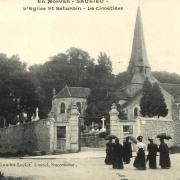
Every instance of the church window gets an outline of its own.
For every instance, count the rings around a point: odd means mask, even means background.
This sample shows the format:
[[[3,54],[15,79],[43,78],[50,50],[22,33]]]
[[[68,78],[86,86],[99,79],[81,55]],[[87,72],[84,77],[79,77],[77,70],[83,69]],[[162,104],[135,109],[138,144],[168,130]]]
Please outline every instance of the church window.
[[[60,108],[60,114],[61,114],[65,113],[65,104],[63,103],[61,103]]]
[[[81,104],[82,103],[78,102],[76,104],[79,112],[81,113]]]
[[[137,117],[138,115],[138,110],[137,106],[134,110],[134,117]]]

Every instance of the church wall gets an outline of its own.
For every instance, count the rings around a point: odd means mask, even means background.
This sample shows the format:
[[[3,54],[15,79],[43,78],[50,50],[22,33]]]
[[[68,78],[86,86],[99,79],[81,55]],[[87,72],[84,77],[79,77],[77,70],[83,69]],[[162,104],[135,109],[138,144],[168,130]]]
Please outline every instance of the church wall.
[[[140,112],[140,107],[139,106],[140,100],[142,96],[143,95],[139,95],[135,100],[134,98],[134,101],[126,108],[128,113],[128,120],[132,121],[132,120],[136,118],[134,115],[134,109],[137,107],[139,110]]]
[[[165,102],[167,106],[168,110],[168,115],[166,117],[167,119],[172,120],[173,118],[172,110],[174,99],[173,98],[168,92],[161,88],[162,92],[164,96]]]
[[[53,127],[53,123],[49,120],[38,120],[40,121],[29,122],[25,124],[22,124],[13,126],[6,128],[1,128],[0,131],[0,153],[8,153],[6,152],[13,153],[22,152],[31,153],[34,151],[48,152],[52,152],[53,148],[53,141],[52,137]]]
[[[143,85],[141,84],[130,84],[126,89],[126,94],[127,92],[128,96],[132,97],[138,92],[141,90]]]

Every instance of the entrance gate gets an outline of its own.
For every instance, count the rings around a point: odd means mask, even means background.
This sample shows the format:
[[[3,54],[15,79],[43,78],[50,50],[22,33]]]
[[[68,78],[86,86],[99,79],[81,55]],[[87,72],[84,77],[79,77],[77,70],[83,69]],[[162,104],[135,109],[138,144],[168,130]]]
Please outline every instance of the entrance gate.
[[[62,150],[60,151],[65,151],[66,147],[66,126],[57,126],[57,149]]]

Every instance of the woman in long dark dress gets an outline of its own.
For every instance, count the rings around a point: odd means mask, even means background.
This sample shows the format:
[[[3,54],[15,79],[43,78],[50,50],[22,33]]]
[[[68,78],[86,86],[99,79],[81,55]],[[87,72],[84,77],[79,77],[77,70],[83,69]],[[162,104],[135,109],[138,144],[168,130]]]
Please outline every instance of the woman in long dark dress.
[[[171,166],[171,164],[169,154],[169,149],[166,143],[165,143],[163,138],[160,138],[160,144],[159,148],[160,156],[160,164],[161,168],[165,169],[169,169]]]
[[[142,142],[143,137],[142,136],[138,136],[137,139],[139,142],[137,144],[138,152],[137,150],[137,155],[133,164],[133,166],[140,170],[145,170],[146,168],[146,161],[145,154],[146,144]]]
[[[113,146],[113,168],[116,169],[122,169],[124,168],[123,163],[123,146],[119,143],[119,139],[115,139],[115,144]]]
[[[124,163],[129,164],[130,162],[131,157],[132,159],[132,150],[131,143],[129,141],[129,137],[126,137],[126,141],[124,141],[123,146],[123,159]]]
[[[112,163],[112,156],[113,146],[112,139],[110,139],[108,143],[106,145],[106,155],[105,162],[107,165],[111,165]]]
[[[149,160],[149,168],[152,169],[156,169],[157,167],[156,158],[158,149],[157,144],[153,143],[153,139],[147,139],[151,142],[149,143],[147,148],[148,152],[147,160]]]

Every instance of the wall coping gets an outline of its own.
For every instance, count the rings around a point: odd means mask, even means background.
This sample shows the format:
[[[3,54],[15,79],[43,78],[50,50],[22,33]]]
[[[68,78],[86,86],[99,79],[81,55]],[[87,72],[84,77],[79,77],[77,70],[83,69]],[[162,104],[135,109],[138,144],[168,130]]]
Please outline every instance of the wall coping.
[[[47,121],[45,122],[50,121],[52,120],[48,118],[46,119],[41,119],[37,121],[29,121],[23,124],[24,123],[17,125],[12,125],[7,127],[1,128],[0,129],[1,130],[6,130],[18,127],[21,127],[33,124],[41,122],[45,121],[43,122]]]
[[[175,122],[171,119],[161,118],[157,119],[159,118],[156,118],[142,117],[141,117],[136,118],[142,121],[154,121],[167,122]]]

